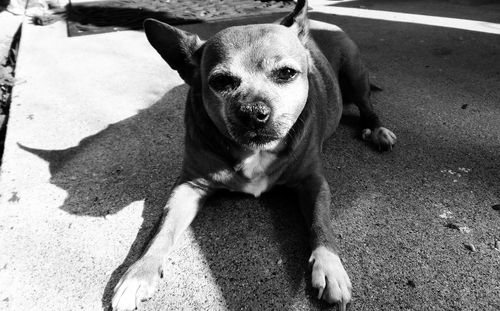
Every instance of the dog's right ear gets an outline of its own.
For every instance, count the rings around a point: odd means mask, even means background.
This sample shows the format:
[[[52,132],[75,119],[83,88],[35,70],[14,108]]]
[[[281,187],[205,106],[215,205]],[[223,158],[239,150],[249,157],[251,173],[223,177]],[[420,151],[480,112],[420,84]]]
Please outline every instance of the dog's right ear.
[[[199,65],[199,57],[201,57],[201,53],[197,53],[203,45],[204,42],[196,35],[186,32],[154,19],[146,19],[144,22],[144,27],[147,38],[150,43],[169,65],[172,69],[176,70],[184,81],[189,85],[191,85],[194,74]]]

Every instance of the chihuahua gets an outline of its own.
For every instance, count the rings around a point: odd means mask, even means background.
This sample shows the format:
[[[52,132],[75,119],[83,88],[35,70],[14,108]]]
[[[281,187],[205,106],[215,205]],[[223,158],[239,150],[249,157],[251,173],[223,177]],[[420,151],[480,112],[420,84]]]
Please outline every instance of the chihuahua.
[[[329,186],[324,176],[321,158],[322,144],[336,129],[342,114],[343,102],[352,102],[359,108],[362,138],[383,149],[392,149],[397,137],[382,125],[370,102],[371,87],[367,71],[360,58],[357,47],[341,29],[333,25],[307,19],[307,1],[298,0],[293,12],[275,24],[262,24],[231,27],[217,33],[205,42],[197,36],[152,19],[144,21],[145,32],[150,43],[190,87],[185,108],[185,149],[181,173],[171,192],[159,227],[139,260],[129,267],[115,288],[112,304],[114,310],[134,310],[138,302],[152,296],[162,275],[166,256],[195,217],[206,198],[220,188],[247,193],[258,197],[276,185],[283,185],[293,190],[298,196],[298,204],[305,219],[310,238],[311,255],[309,259],[312,285],[318,292],[318,298],[339,306],[339,310],[345,310],[351,299],[351,282],[334,245],[334,234],[331,223],[331,196]]]

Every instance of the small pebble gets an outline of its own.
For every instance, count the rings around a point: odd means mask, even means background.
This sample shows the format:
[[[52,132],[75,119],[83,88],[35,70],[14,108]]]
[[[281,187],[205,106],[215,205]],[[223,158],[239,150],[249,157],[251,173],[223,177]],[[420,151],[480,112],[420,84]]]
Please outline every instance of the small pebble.
[[[495,250],[496,248],[499,252],[500,250],[500,240],[496,240],[495,243]]]
[[[471,229],[466,226],[462,226],[464,227],[459,227],[459,231],[462,233],[466,233],[467,234],[471,232]]]
[[[412,280],[408,280],[407,283],[407,285],[413,288],[417,287],[416,286],[415,282]]]
[[[439,215],[439,217],[444,219],[448,219],[453,217],[452,214],[453,214],[452,212],[448,210],[444,210],[442,214]]]
[[[446,227],[453,229],[459,230],[462,233],[470,233],[471,231],[471,229],[466,226],[466,225],[462,223],[458,223],[450,222],[446,224]]]
[[[464,246],[469,250],[473,252],[476,252],[477,250],[475,246],[471,243],[465,243]]]

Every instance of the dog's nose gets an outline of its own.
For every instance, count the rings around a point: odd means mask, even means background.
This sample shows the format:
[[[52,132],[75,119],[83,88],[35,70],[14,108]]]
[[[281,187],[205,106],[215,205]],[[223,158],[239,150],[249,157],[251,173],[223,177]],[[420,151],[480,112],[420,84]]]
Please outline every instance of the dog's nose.
[[[237,116],[242,123],[249,126],[254,127],[260,127],[266,124],[270,117],[271,113],[271,108],[267,105],[263,103],[259,102],[259,103],[242,104],[239,108],[237,112]]]

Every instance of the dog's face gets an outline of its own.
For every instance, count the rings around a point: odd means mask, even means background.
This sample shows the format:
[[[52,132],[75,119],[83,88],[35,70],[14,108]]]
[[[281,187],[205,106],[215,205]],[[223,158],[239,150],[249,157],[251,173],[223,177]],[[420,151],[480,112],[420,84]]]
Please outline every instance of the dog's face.
[[[181,77],[190,85],[195,88],[195,93],[200,92],[205,110],[220,132],[239,144],[251,149],[271,150],[277,147],[290,131],[296,122],[300,122],[299,117],[306,103],[308,94],[308,71],[310,56],[305,46],[308,30],[307,5],[299,6],[279,24],[250,25],[228,28],[216,34],[205,43],[196,36],[155,20],[147,19],[144,26],[148,40],[173,69],[177,70]],[[201,79],[201,83],[195,83],[196,79]]]
[[[238,143],[252,149],[273,149],[285,137],[297,120],[307,100],[308,90],[308,70],[309,54],[293,31],[281,25],[254,25],[228,28],[218,33],[205,43],[200,63],[201,71],[203,104],[210,117],[222,133],[225,133]]]

